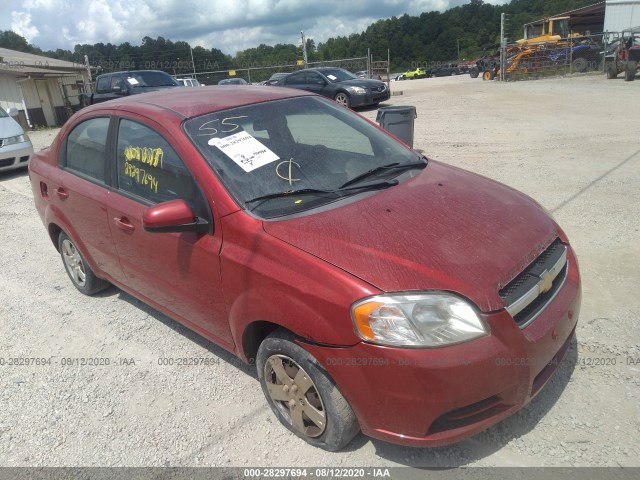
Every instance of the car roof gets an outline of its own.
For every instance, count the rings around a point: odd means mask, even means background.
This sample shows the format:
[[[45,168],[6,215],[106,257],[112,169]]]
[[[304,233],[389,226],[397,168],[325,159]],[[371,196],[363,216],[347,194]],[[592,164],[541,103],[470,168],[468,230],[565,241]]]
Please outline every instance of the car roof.
[[[190,118],[217,111],[258,103],[303,96],[316,95],[299,89],[275,88],[271,86],[233,85],[217,85],[215,86],[207,86],[197,89],[179,88],[145,93],[123,97],[87,107],[81,111],[87,113],[98,110],[108,110],[119,109],[138,112],[142,114],[152,114],[160,111],[184,118]]]
[[[125,71],[120,71],[103,73],[97,76],[112,75],[130,74],[145,73],[150,72],[157,73],[161,73],[170,76],[168,73],[161,70],[129,70]]]

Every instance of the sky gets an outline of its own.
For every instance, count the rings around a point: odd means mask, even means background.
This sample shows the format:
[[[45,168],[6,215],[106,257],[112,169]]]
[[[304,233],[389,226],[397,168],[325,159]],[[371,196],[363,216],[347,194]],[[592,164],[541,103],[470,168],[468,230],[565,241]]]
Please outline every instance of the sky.
[[[144,36],[186,41],[191,45],[219,49],[228,54],[263,44],[300,44],[300,30],[317,44],[333,37],[358,33],[377,20],[405,14],[414,15],[434,10],[442,11],[468,2],[468,0],[201,0],[82,0],[0,0],[0,30],[12,30],[43,50],[67,49],[72,51],[76,44],[112,43],[117,45],[124,42],[139,46]],[[485,0],[485,3],[502,4],[507,0]]]

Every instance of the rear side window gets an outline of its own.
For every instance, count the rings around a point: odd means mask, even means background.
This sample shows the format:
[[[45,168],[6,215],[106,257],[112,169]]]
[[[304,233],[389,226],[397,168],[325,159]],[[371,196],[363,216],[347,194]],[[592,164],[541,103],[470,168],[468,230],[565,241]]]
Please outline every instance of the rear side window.
[[[193,178],[181,159],[165,139],[157,132],[139,123],[122,118],[119,127],[118,136],[117,161],[118,188],[123,191],[140,197],[153,203],[157,203],[177,199],[183,199],[193,204],[196,196],[196,186]]]
[[[101,117],[87,120],[77,125],[68,136],[63,161],[65,167],[71,170],[85,175],[104,183],[106,155],[106,146],[109,123],[109,117]]]

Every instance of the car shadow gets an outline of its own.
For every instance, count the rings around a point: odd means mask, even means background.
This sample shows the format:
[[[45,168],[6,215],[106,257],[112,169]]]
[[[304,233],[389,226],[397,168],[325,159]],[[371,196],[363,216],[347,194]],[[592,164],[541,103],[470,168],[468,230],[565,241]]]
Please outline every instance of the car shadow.
[[[533,430],[552,408],[558,400],[570,381],[578,362],[577,333],[572,339],[564,358],[553,376],[536,397],[521,410],[490,428],[470,438],[456,444],[443,447],[421,448],[402,446],[370,438],[362,434],[357,435],[342,451],[347,452],[357,451],[371,441],[376,451],[376,455],[401,465],[428,470],[461,467],[478,461],[499,451],[513,440],[522,436]],[[100,298],[107,298],[116,295],[122,300],[139,309],[202,348],[223,360],[257,381],[257,374],[254,365],[248,365],[241,361],[238,357],[115,286],[111,287],[93,296]]]
[[[552,408],[558,400],[569,383],[578,362],[577,335],[573,336],[564,358],[553,376],[534,399],[522,409],[499,423],[480,433],[459,443],[443,447],[425,448],[406,447],[393,444],[374,439],[371,440],[376,450],[376,455],[402,465],[425,469],[462,467],[478,461],[499,451],[513,440],[522,436],[533,430]],[[368,439],[361,435],[364,439],[363,445]],[[358,443],[354,442],[354,447],[358,448]]]
[[[377,111],[379,107],[382,107],[389,106],[391,105],[384,102],[381,103],[377,105],[371,105],[356,107],[352,109],[358,113]]]
[[[115,286],[110,287],[92,296],[98,298],[108,298],[117,295],[119,299],[124,301],[144,312],[197,345],[243,372],[258,381],[254,365],[247,365],[236,356],[228,351],[183,325]]]
[[[0,181],[10,180],[21,177],[24,177],[28,175],[28,169],[26,165],[10,170],[0,172]]]

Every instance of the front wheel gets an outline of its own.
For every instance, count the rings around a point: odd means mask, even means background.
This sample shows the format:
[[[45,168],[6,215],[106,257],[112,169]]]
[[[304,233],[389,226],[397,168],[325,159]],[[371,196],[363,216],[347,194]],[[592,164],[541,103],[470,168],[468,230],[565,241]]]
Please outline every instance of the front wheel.
[[[82,255],[73,242],[66,233],[61,232],[58,241],[58,246],[67,274],[76,288],[85,295],[92,295],[109,287],[110,283],[98,277],[93,272]]]
[[[257,372],[263,391],[272,410],[283,425],[295,434],[312,445],[330,451],[338,451],[347,445],[359,431],[359,424],[353,411],[335,384],[313,356],[294,342],[294,336],[289,332],[279,330],[269,335],[259,347],[256,359]]]
[[[495,72],[492,70],[485,70],[482,77],[485,81],[489,80],[493,80],[495,77]]]
[[[336,94],[335,98],[334,98],[336,102],[346,107],[350,107],[350,101],[349,97],[346,93],[342,92],[340,92]]]
[[[476,68],[472,68],[469,72],[470,77],[473,78],[477,78],[479,75],[479,70]]]
[[[572,65],[573,71],[580,73],[583,73],[587,71],[588,67],[588,62],[586,58],[582,57],[578,57],[573,60]]]
[[[606,71],[607,79],[615,79],[617,76],[619,72],[618,72],[616,64],[613,62],[609,62],[606,67]]]

